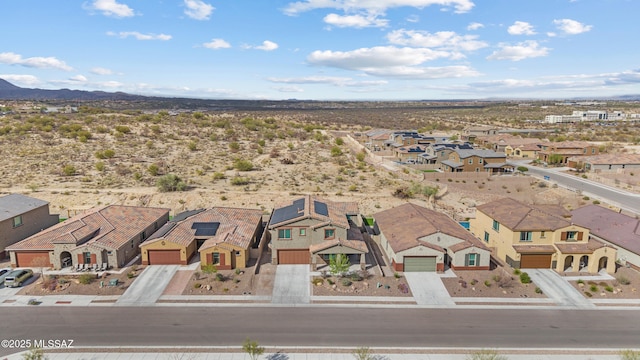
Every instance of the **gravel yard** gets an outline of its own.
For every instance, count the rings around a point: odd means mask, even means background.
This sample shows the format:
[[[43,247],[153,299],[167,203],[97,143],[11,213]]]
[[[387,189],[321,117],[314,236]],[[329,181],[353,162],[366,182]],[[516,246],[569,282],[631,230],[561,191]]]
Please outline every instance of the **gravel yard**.
[[[443,283],[452,297],[485,297],[508,298],[518,298],[522,297],[531,298],[546,298],[544,294],[536,292],[536,286],[534,283],[526,284],[521,283],[518,275],[517,275],[503,267],[499,267],[489,271],[455,271],[457,278],[442,278]]]

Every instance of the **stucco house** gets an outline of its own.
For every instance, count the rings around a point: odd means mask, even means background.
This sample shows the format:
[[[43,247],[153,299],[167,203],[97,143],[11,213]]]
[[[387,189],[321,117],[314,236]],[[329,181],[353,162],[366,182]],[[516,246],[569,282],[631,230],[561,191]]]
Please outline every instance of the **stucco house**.
[[[551,164],[565,165],[570,157],[578,157],[598,155],[599,153],[599,147],[596,145],[588,142],[580,141],[565,141],[563,142],[541,143],[541,149],[538,153],[538,160]]]
[[[529,205],[511,198],[502,198],[476,207],[476,217],[470,221],[470,231],[477,237],[485,242],[487,246],[493,249],[494,256],[515,268],[537,268],[554,269],[559,272],[583,272],[596,273],[604,269],[609,273],[615,273],[616,250],[611,246],[590,237],[588,228],[572,223],[571,214],[559,205]]]
[[[574,156],[567,159],[567,166],[578,169],[582,169],[589,172],[617,172],[625,170],[640,170],[640,154],[614,153],[616,154],[603,154],[591,156]]]
[[[615,247],[617,251],[617,261],[623,265],[629,265],[640,271],[640,220],[634,217],[628,216],[600,206],[594,205],[589,205],[571,211],[573,223],[590,229],[590,237]]]
[[[45,201],[20,194],[11,194],[0,197],[0,259],[7,257],[5,248],[58,223],[59,221],[59,215],[50,214],[49,203]]]
[[[396,271],[410,272],[417,271],[443,271],[449,268],[457,270],[488,270],[490,265],[490,251],[485,245],[455,221],[444,214],[411,203],[407,203],[400,206],[377,213],[373,215],[380,234],[374,236],[374,239],[386,253],[392,268]]]
[[[78,264],[91,266],[96,265],[101,268],[105,265],[110,268],[121,268],[139,254],[138,245],[169,220],[169,209],[114,205],[110,205],[89,210],[36,234],[7,248],[11,258],[11,266],[16,267],[51,267],[58,269],[70,266],[77,267]]]
[[[142,261],[142,265],[175,264],[187,265],[193,256],[199,253],[201,265],[214,264],[217,269],[226,270],[248,267],[249,259],[257,257],[258,245],[263,233],[262,210],[220,207],[209,208],[183,212],[177,215],[140,245]]]
[[[499,153],[492,150],[472,150],[454,149],[449,155],[449,159],[441,162],[441,169],[445,172],[481,172],[500,173],[513,171],[513,166],[506,163],[506,157],[505,153]]]
[[[365,254],[369,252],[361,230],[362,221],[359,215],[358,204],[354,202],[335,202],[308,195],[275,207],[270,219],[268,227],[271,239],[269,246],[272,251],[272,264],[312,264],[314,268],[328,264],[331,256],[337,254],[348,255],[351,263],[359,263],[362,268],[366,266]]]

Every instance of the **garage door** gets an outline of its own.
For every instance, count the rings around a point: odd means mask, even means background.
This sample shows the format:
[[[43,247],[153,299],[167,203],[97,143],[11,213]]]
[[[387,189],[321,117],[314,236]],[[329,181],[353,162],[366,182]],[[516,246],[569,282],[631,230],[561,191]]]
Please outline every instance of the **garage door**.
[[[309,250],[305,249],[301,249],[297,250],[278,250],[278,264],[310,264],[310,254]]]
[[[49,252],[16,252],[16,267],[36,267],[43,266],[47,267],[51,265],[50,264]]]
[[[181,264],[180,254],[180,250],[148,250],[149,265],[162,265]]]
[[[404,272],[436,272],[436,257],[404,257]]]
[[[521,261],[520,268],[542,268],[547,269],[551,268],[551,264],[552,254],[521,254]]]

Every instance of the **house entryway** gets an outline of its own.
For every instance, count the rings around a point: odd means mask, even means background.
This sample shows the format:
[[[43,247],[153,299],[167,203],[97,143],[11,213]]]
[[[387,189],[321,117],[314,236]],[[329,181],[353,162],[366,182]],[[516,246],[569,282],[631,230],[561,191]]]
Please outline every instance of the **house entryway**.
[[[72,257],[69,251],[62,251],[60,255],[60,260],[61,268],[64,268],[72,266]]]

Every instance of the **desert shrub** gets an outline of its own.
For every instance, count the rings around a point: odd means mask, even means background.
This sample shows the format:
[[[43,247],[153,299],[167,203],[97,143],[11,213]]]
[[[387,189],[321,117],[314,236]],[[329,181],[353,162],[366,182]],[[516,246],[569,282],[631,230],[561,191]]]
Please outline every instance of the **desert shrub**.
[[[155,176],[157,176],[159,173],[159,166],[156,164],[152,164],[147,167],[147,171],[150,175]]]
[[[353,281],[362,281],[363,279],[360,275],[360,274],[356,272],[352,272],[349,276],[350,280]]]
[[[350,286],[352,285],[352,281],[347,278],[343,278],[341,282],[343,286]]]
[[[324,283],[324,279],[320,277],[314,277],[311,282],[312,282],[313,285],[318,286],[323,284]]]
[[[241,147],[239,143],[234,141],[234,142],[229,143],[229,149],[233,152],[237,152],[239,151]]]
[[[466,356],[466,360],[506,360],[508,359],[505,355],[500,355],[496,350],[492,350],[482,349],[471,353]]]
[[[105,167],[105,166],[104,162],[100,161],[95,164],[95,166],[96,170],[102,172],[104,171]]]
[[[600,201],[596,200],[595,199],[592,203],[595,205],[601,204],[600,203]]]
[[[187,146],[190,151],[196,151],[198,150],[197,145],[198,144],[194,141],[190,141]]]
[[[242,159],[237,159],[234,163],[234,168],[238,170],[239,171],[249,171],[253,170],[254,166],[251,161]]]
[[[479,280],[473,279],[470,281],[470,285],[474,286],[475,285],[479,282],[477,281]]]
[[[514,269],[513,272],[514,275],[520,275],[521,272],[520,269]]]
[[[73,165],[69,164],[68,164],[64,166],[62,170],[63,175],[67,176],[71,176],[75,175],[77,170],[76,169]]]
[[[215,265],[211,264],[207,264],[202,266],[201,265],[202,272],[207,275],[212,274],[217,272],[217,269]]]
[[[526,284],[531,283],[531,281],[530,277],[527,272],[523,272],[519,275],[521,283]]]
[[[220,172],[214,172],[213,176],[213,180],[218,180],[225,179],[226,177],[224,173]]]
[[[588,292],[584,292],[585,296],[590,297],[594,296],[591,294],[593,293]]]
[[[335,283],[336,282],[331,279],[327,279],[327,283],[330,285],[334,285]]]
[[[198,271],[194,272],[194,274],[193,274],[195,279],[198,280],[200,279],[200,274],[201,276],[200,272],[196,272]]]
[[[165,192],[182,191],[186,190],[187,186],[185,182],[180,179],[177,175],[173,174],[168,174],[161,177],[157,180],[156,184],[160,192]]]
[[[621,276],[616,277],[616,279],[620,284],[625,285],[629,285],[631,283],[629,279],[624,276],[620,275]]]
[[[625,350],[621,350],[619,354],[621,360],[640,360],[640,351],[627,349]]]
[[[194,285],[193,285],[195,289],[198,289],[202,287],[202,284],[200,283],[194,283]]]
[[[590,291],[593,292],[597,292],[598,290],[598,289],[597,285],[591,285],[589,288]]]
[[[235,177],[231,179],[231,184],[234,185],[238,186],[242,185],[246,185],[250,183],[250,179],[246,177],[235,176]]]
[[[535,288],[535,293],[540,294],[541,294],[544,292],[538,287]]]
[[[486,287],[490,287],[491,286],[491,282],[489,280],[485,280],[484,283],[484,284]]]
[[[517,169],[518,171],[523,172],[527,172],[528,170],[528,168],[524,166],[518,166]]]
[[[394,278],[398,279],[402,277],[401,276],[399,273],[395,272],[394,274]]]
[[[215,278],[216,281],[218,281],[222,282],[226,280],[226,277],[221,273],[216,273]]]
[[[235,273],[236,275],[240,275],[242,271],[243,270],[241,270],[237,268],[236,270],[235,268]]]
[[[337,157],[342,155],[343,153],[341,149],[337,146],[333,146],[331,149],[331,156],[333,157]]]
[[[360,152],[356,154],[356,158],[359,162],[363,162],[364,161],[366,157],[366,153],[362,152]]]
[[[612,286],[607,285],[607,286],[604,287],[604,289],[608,292],[613,292],[613,290],[614,290]]]
[[[93,274],[81,274],[78,279],[81,284],[89,284],[95,279],[95,275]]]
[[[131,129],[127,126],[121,125],[117,125],[115,128],[115,130],[119,133],[123,134],[127,134],[131,132]]]
[[[579,284],[584,284],[584,281],[582,279],[578,279],[577,282]]]

